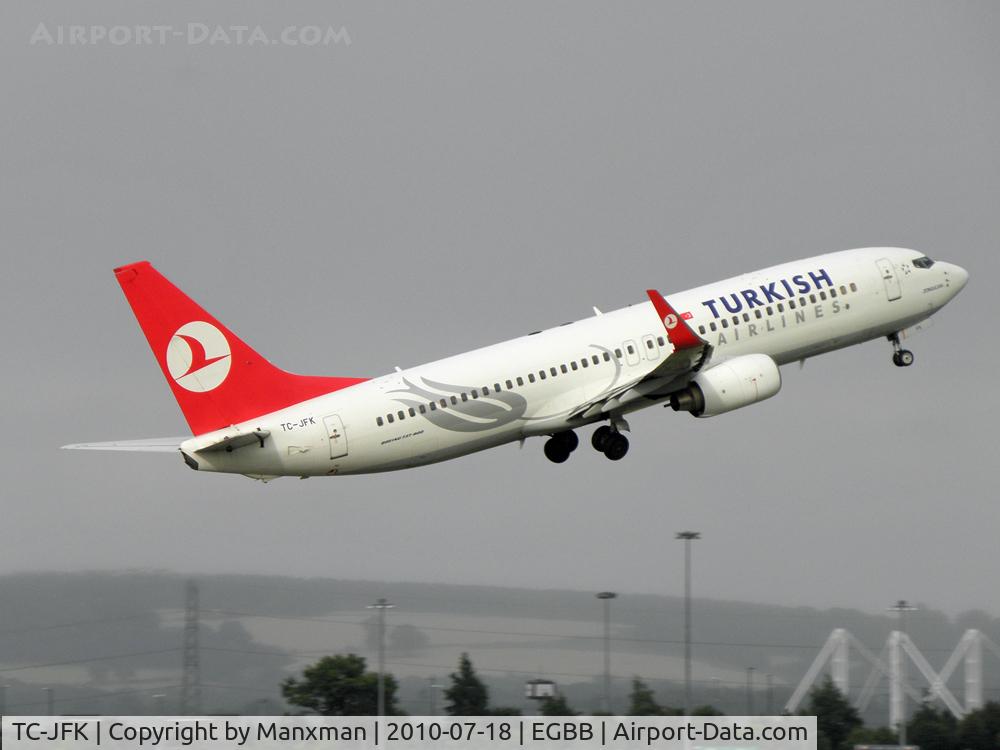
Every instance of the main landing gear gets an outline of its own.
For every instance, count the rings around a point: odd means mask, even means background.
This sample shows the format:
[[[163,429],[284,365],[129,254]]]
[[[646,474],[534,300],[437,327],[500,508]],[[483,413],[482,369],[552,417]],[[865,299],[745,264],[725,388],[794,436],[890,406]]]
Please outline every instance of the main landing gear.
[[[892,363],[898,367],[907,367],[913,364],[914,360],[914,356],[912,352],[902,348],[899,339],[898,333],[893,333],[886,337],[892,343],[894,351],[892,357]]]
[[[616,429],[608,425],[603,425],[595,430],[592,437],[592,445],[598,452],[602,452],[609,460],[616,461],[621,460],[627,453],[629,449],[629,442],[627,438]]]
[[[571,453],[579,446],[579,439],[575,432],[570,430],[563,432],[557,433],[550,438],[544,445],[544,452],[546,457],[551,461],[555,463],[562,463],[566,461]]]
[[[602,425],[594,431],[591,442],[594,448],[613,461],[622,460],[629,450],[629,441],[614,425]],[[546,458],[555,463],[564,463],[579,444],[579,438],[573,430],[553,434],[544,445],[544,451]]]

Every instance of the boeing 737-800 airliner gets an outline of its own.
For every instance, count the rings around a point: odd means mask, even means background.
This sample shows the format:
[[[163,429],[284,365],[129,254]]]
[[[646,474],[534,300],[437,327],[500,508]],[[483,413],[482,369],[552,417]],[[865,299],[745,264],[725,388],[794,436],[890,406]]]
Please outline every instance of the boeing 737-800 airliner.
[[[114,271],[194,436],[188,437],[71,445],[67,448],[179,452],[191,469],[242,474],[256,478],[356,474],[403,469],[441,461],[530,437],[545,436],[544,454],[555,463],[565,462],[578,445],[577,429],[599,422],[591,441],[594,448],[616,462],[629,451],[627,413],[660,404],[701,417],[711,417],[770,398],[781,388],[779,366],[884,336],[892,343],[894,364],[909,367],[914,355],[900,345],[900,333],[933,315],[963,289],[969,277],[964,269],[904,248],[866,248],[828,254],[773,267],[667,296],[648,289],[648,301],[535,333],[372,379],[293,375],[273,366],[144,261]]]

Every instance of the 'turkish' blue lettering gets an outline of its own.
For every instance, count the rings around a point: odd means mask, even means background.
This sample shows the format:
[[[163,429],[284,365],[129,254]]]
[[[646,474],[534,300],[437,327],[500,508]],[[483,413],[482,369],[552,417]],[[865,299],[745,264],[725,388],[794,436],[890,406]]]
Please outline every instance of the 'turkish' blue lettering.
[[[745,309],[751,309],[787,299],[798,294],[803,294],[820,289],[825,285],[832,288],[834,284],[826,269],[819,269],[806,275],[797,274],[788,279],[782,279],[760,285],[755,289],[746,289],[713,299],[703,301],[701,304],[711,311],[713,318],[717,319],[721,317],[718,304],[728,313],[735,314]]]

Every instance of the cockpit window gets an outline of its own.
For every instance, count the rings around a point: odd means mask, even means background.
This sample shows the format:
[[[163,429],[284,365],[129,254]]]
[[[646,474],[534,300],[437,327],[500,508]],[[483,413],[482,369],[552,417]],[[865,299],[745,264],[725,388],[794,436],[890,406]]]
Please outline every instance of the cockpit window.
[[[935,262],[927,256],[923,256],[914,260],[913,261],[913,265],[918,268],[924,269],[928,269],[932,267]]]

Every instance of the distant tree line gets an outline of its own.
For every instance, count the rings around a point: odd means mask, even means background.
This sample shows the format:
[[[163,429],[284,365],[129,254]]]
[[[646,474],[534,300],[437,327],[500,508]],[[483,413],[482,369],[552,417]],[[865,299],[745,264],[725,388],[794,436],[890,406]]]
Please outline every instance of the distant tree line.
[[[368,670],[364,657],[349,654],[324,657],[305,668],[300,678],[289,677],[280,686],[288,704],[322,715],[375,715],[377,708],[377,673]],[[907,742],[924,750],[997,750],[1000,746],[1000,703],[990,702],[958,721],[947,711],[925,702],[907,722]],[[897,732],[885,727],[866,727],[857,711],[829,677],[812,690],[799,715],[817,716],[818,750],[848,750],[860,744],[892,745],[898,742]],[[444,692],[446,714],[454,716],[494,715],[518,715],[522,712],[516,707],[490,705],[488,686],[478,675],[468,654],[463,652]],[[683,716],[683,709],[659,704],[653,690],[637,675],[632,681],[627,716]],[[545,716],[572,716],[578,714],[563,695],[557,694],[540,701],[539,710]],[[402,715],[397,700],[398,683],[390,673],[384,679],[386,714]],[[694,716],[723,715],[716,707],[705,705],[691,710]]]
[[[377,673],[367,670],[365,658],[353,654],[324,657],[304,669],[301,678],[289,677],[281,685],[282,695],[289,704],[322,715],[374,715],[377,710]],[[503,715],[521,715],[521,710],[513,706],[490,706],[488,686],[478,675],[468,653],[462,653],[455,672],[449,675],[450,683],[444,691],[446,714],[454,716]],[[634,677],[628,714],[662,716],[683,715],[682,709],[659,705],[652,690],[639,678]],[[580,714],[569,705],[565,696],[557,694],[540,701],[540,714],[548,716],[571,716]],[[387,715],[402,715],[397,698],[398,682],[390,673],[384,676],[384,696]],[[701,706],[692,711],[693,715],[723,715],[712,706]]]

